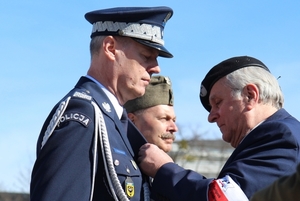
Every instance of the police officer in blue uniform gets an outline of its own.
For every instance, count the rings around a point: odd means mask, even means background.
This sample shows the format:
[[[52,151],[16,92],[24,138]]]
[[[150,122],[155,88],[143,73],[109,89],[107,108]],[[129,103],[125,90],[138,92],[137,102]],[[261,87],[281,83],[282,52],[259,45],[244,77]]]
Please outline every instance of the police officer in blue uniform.
[[[128,119],[127,115],[122,106],[127,101],[143,95],[145,91],[145,87],[149,84],[151,75],[161,71],[157,61],[157,56],[172,58],[172,54],[164,47],[163,33],[166,22],[170,19],[173,13],[172,8],[161,6],[163,7],[121,7],[98,10],[87,13],[85,17],[93,26],[90,45],[91,63],[86,76],[81,77],[73,89],[55,105],[44,123],[37,142],[37,157],[32,172],[30,191],[31,201],[92,200],[96,201],[123,200],[130,200],[134,201],[149,200],[149,178],[142,174],[136,162],[139,147],[146,142],[142,135]]]
[[[258,190],[266,187],[280,177],[294,173],[295,168],[300,161],[300,122],[289,114],[283,107],[283,96],[278,81],[270,72],[266,65],[256,58],[245,56],[239,56],[224,60],[212,68],[206,75],[201,84],[200,100],[205,109],[209,112],[208,119],[210,123],[217,123],[222,133],[223,140],[231,144],[235,149],[224,165],[217,178],[207,178],[203,175],[191,170],[187,170],[174,163],[170,157],[153,145],[149,144],[142,145],[140,153],[140,167],[145,173],[154,178],[151,191],[154,200],[167,200],[176,201],[187,200],[191,201],[222,200],[238,201],[247,200]]]

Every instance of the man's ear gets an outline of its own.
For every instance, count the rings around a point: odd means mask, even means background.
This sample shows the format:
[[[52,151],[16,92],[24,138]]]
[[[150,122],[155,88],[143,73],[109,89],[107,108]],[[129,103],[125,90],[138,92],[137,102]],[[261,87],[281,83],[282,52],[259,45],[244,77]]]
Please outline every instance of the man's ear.
[[[112,36],[108,36],[104,38],[103,42],[103,46],[102,46],[105,53],[108,57],[109,58],[112,60],[116,59],[115,58],[116,46],[116,41],[114,37]]]
[[[127,114],[129,119],[134,123],[135,119],[135,115],[133,113],[129,113]]]
[[[255,104],[259,103],[259,91],[258,87],[254,84],[248,84],[244,87],[244,91],[243,92],[246,99],[246,104],[250,107],[249,109],[253,107]]]

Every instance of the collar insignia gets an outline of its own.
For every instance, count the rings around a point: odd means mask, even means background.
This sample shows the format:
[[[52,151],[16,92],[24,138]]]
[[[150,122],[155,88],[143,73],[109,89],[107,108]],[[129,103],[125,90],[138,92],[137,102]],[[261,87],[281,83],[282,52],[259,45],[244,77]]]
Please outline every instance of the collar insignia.
[[[111,112],[111,108],[109,104],[105,102],[103,102],[102,105],[107,112]]]

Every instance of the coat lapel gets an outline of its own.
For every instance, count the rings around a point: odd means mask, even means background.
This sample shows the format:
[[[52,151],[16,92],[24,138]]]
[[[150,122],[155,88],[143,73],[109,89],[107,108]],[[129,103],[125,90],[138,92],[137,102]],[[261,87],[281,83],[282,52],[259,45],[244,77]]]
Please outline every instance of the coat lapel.
[[[79,81],[76,86],[78,88],[84,88],[89,91],[94,100],[97,104],[102,112],[104,117],[105,121],[109,120],[105,118],[109,118],[115,125],[119,134],[124,142],[124,143],[132,156],[134,156],[134,153],[132,149],[129,141],[128,141],[126,133],[127,133],[127,130],[125,130],[124,126],[117,115],[117,114],[113,106],[108,98],[102,89],[95,83],[89,79],[85,77],[81,77]],[[127,120],[126,118],[125,123],[128,122],[128,118]],[[110,138],[109,132],[108,134],[108,138]]]

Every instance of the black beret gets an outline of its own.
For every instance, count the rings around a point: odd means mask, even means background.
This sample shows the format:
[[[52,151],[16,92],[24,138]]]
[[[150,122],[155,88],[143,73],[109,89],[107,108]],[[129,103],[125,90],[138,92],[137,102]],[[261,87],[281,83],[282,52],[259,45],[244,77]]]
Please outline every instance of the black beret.
[[[158,75],[159,76],[152,76],[149,84],[146,88],[145,93],[144,95],[135,99],[127,101],[124,105],[124,107],[128,113],[131,113],[139,110],[144,109],[158,105],[169,105],[173,106],[174,102],[174,98],[171,85],[171,81],[169,77],[162,76]]]
[[[91,38],[95,36],[102,35],[115,35],[131,37],[138,42],[142,44],[159,50],[159,56],[170,58],[174,56],[164,47],[163,35],[163,31],[166,23],[173,15],[173,11],[170,7],[161,6],[159,7],[121,7],[111,8],[93,11],[86,13],[85,16],[86,20],[93,24],[93,28]]]
[[[238,57],[233,57],[229,59],[223,61],[212,68],[206,75],[201,84],[200,91],[200,99],[202,103],[202,104],[207,111],[210,112],[211,108],[210,104],[209,103],[209,97],[211,89],[216,82],[220,79],[236,70],[246,67],[259,67],[264,69],[270,72],[266,65],[259,60],[255,58],[247,56],[240,56]]]

